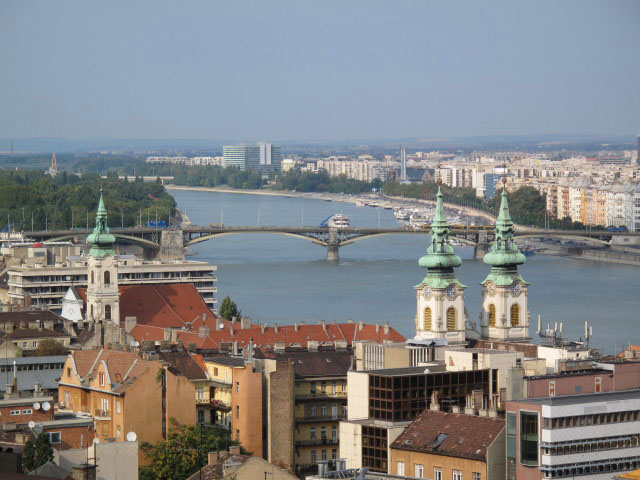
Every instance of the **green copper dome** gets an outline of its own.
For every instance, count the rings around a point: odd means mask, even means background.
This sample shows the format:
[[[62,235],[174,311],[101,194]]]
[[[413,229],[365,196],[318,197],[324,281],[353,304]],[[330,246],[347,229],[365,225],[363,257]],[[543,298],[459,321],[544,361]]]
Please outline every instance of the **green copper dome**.
[[[102,191],[101,189],[98,208],[96,214],[96,225],[92,233],[87,238],[87,242],[92,244],[89,254],[95,258],[101,258],[108,254],[116,256],[113,247],[116,240],[115,236],[110,233],[107,221],[107,213],[103,199]]]
[[[453,268],[461,265],[461,258],[455,254],[453,248],[449,242],[449,229],[443,205],[442,194],[439,187],[437,195],[436,207],[434,217],[431,224],[431,243],[427,250],[427,254],[419,259],[419,265],[424,268],[428,268],[428,272],[422,283],[427,284],[435,288],[446,288],[450,283],[454,283],[463,287],[454,275]]]
[[[510,215],[506,188],[503,188],[499,213],[495,226],[495,240],[489,251],[483,258],[484,263],[492,266],[491,272],[484,282],[491,280],[498,285],[509,285],[516,280],[526,283],[517,272],[517,266],[525,263],[526,258],[518,249],[518,247],[514,240],[514,226]]]

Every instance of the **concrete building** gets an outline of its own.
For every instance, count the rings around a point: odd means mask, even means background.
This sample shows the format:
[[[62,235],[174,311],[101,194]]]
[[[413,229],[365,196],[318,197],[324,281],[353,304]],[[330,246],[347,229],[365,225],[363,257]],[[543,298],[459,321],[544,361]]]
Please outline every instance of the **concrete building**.
[[[640,390],[549,397],[507,402],[506,407],[507,433],[507,480],[526,480],[549,478],[567,478],[608,479],[617,474],[637,469],[640,465]]]
[[[504,454],[505,450],[505,420],[500,418],[492,418],[427,410],[420,414],[390,446],[391,455],[390,472],[399,476],[405,475],[414,478],[431,478],[435,480],[451,479],[456,480],[468,479],[477,480],[503,480],[505,476]]]
[[[209,452],[207,465],[203,467],[201,472],[196,472],[186,480],[200,480],[200,478],[211,480],[233,479],[238,480],[258,480],[264,478],[271,480],[296,480],[297,478],[289,473],[286,469],[280,468],[276,465],[270,463],[259,457],[240,454],[240,447],[231,447],[228,452]]]
[[[246,145],[242,144],[226,146],[223,146],[223,165],[226,167],[237,167],[241,170],[258,170],[264,173],[271,171],[279,171],[282,161],[282,154],[280,146],[265,142],[259,142],[255,145]]]

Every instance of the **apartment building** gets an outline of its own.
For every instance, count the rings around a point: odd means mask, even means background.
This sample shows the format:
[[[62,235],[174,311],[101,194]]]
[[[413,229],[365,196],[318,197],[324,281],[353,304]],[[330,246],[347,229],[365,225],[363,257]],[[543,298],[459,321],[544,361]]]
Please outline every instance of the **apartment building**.
[[[400,476],[405,475],[414,478],[430,478],[436,480],[450,479],[457,480],[502,480],[505,476],[505,419],[428,410],[420,414],[391,445],[390,473]]]
[[[124,441],[127,433],[131,431],[136,433],[139,443],[147,442],[154,443],[166,437],[171,418],[182,424],[193,424],[196,417],[195,388],[189,380],[159,360],[145,360],[137,353],[105,349],[75,351],[67,359],[59,383],[60,412],[92,415],[96,428],[95,435],[101,441]]]
[[[39,264],[15,266],[8,269],[8,297],[12,303],[28,304],[56,311],[62,310],[62,300],[70,287],[88,287],[88,256],[69,256],[64,263],[48,265]],[[118,285],[156,285],[182,283],[189,283],[193,284],[210,308],[214,308],[217,301],[214,294],[218,291],[215,285],[217,278],[213,275],[217,267],[201,261],[167,260],[147,261],[133,255],[117,255]]]
[[[597,480],[611,479],[616,474],[637,469],[640,465],[640,390],[549,397],[506,402],[507,442],[507,480],[527,480],[549,478],[583,478]]]

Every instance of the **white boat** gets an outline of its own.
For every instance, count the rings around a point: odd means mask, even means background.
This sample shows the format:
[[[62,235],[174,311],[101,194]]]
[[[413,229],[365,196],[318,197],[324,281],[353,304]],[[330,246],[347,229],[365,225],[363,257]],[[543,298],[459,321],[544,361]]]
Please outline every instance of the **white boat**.
[[[410,215],[409,222],[411,226],[415,229],[421,229],[425,227],[430,225],[431,220],[425,213],[421,212],[415,212]]]
[[[399,208],[395,210],[394,211],[394,216],[399,220],[409,220],[410,218],[411,212],[408,210],[403,208]]]
[[[371,207],[377,207],[379,206],[378,202],[372,201],[370,202],[368,202],[367,205]]]
[[[350,225],[350,221],[349,217],[346,216],[341,214],[335,214],[329,219],[328,223],[329,227],[336,228],[342,228],[349,227]]]
[[[366,205],[366,203],[362,200],[357,200],[356,202],[356,206],[358,207],[362,207]]]

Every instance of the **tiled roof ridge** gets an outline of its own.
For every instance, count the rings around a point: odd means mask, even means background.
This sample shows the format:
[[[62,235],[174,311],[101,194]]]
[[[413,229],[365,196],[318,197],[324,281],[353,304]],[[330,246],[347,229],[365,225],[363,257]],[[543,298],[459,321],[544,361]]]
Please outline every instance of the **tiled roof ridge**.
[[[178,320],[182,322],[182,324],[186,326],[186,322],[180,317],[166,297],[161,293],[157,287],[159,286],[154,284],[152,286],[154,290],[164,301],[165,305],[167,305],[171,311],[175,316]]]
[[[98,362],[98,360],[101,356],[104,350],[106,350],[106,347],[102,347],[104,348],[99,349],[93,363],[86,373],[86,376],[89,377],[93,372],[94,367],[95,367]]]

